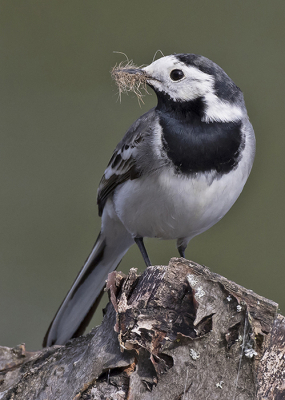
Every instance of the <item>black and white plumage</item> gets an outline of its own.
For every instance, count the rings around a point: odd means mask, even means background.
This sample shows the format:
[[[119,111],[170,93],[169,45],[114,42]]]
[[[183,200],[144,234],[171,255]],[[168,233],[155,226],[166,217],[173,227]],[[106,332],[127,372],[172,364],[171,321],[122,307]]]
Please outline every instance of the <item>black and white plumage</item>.
[[[98,194],[99,213],[102,218],[101,232],[91,253],[58,311],[44,339],[44,346],[63,344],[68,340],[81,334],[91,318],[100,298],[108,273],[114,270],[130,246],[136,241],[148,266],[150,263],[143,244],[143,237],[151,237],[165,239],[176,239],[179,252],[182,257],[190,239],[210,228],[224,216],[238,198],[250,173],[255,153],[255,136],[247,114],[242,92],[219,66],[202,56],[191,54],[175,54],[158,59],[145,68],[129,71],[130,74],[143,74],[148,84],[156,93],[158,100],[157,106],[142,116],[134,123],[116,148],[99,185]]]

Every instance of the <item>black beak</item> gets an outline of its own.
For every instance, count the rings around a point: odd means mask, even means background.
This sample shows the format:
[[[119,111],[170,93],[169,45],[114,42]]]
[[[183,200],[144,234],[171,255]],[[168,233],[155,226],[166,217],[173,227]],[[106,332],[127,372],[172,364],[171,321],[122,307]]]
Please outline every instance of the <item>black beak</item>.
[[[123,72],[127,74],[136,75],[142,75],[146,76],[146,74],[142,69],[138,69],[132,68],[128,69],[122,68],[124,69],[120,69],[116,70],[119,72]]]

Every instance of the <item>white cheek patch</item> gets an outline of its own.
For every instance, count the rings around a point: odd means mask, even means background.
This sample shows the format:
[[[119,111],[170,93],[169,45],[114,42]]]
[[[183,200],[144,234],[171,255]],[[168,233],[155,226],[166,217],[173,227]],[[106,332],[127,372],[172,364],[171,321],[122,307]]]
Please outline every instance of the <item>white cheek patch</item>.
[[[201,80],[197,78],[188,78],[187,76],[185,80],[181,81],[181,85],[177,84],[178,85],[173,84],[168,86],[168,91],[175,102],[176,101],[189,101],[197,99],[199,97],[204,97],[206,93],[212,91],[213,84],[211,78]]]
[[[150,80],[151,85],[158,90],[166,93],[175,101],[190,101],[198,97],[203,96],[209,92],[213,92],[214,78],[207,74],[192,66],[187,66],[183,63],[179,61],[173,56],[167,56],[156,61],[147,67],[143,68],[147,74],[155,78],[154,80]],[[173,69],[181,69],[184,73],[185,76],[182,80],[174,81],[170,78],[170,74]]]
[[[210,93],[205,96],[206,106],[205,114],[201,121],[207,122],[211,122],[215,121],[226,122],[236,121],[240,120],[243,116],[243,111],[240,107],[230,103],[220,100],[214,93]]]
[[[195,99],[199,97],[202,97],[209,93],[213,92],[214,81],[213,77],[201,71],[194,67],[190,66],[186,67],[181,67],[186,77],[180,81],[172,81],[170,77],[167,80],[167,90],[168,94],[172,97],[174,101],[190,101]]]

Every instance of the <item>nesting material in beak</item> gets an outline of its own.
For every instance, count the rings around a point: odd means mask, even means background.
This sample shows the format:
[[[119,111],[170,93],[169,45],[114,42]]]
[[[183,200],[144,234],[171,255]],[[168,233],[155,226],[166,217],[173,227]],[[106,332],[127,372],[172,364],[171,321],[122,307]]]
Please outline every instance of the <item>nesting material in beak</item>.
[[[142,97],[144,96],[142,90],[148,93],[146,84],[147,82],[147,77],[144,71],[130,61],[126,63],[123,62],[113,68],[111,72],[112,77],[115,81],[118,87],[120,100],[121,100],[121,94],[123,93],[134,92],[138,99],[138,101],[143,103]]]

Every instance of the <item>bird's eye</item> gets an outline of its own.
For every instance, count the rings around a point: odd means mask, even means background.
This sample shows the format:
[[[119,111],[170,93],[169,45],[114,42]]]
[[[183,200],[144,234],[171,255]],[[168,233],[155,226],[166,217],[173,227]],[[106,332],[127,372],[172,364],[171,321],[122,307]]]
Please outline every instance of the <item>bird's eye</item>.
[[[176,81],[181,80],[184,76],[184,74],[182,70],[178,69],[173,69],[175,70],[172,70],[170,74],[170,78],[174,81]]]

